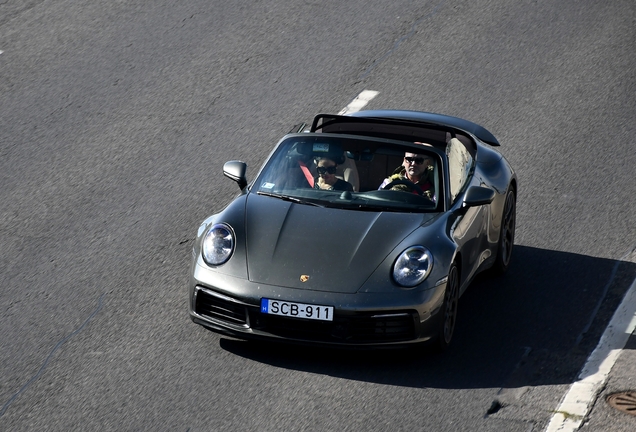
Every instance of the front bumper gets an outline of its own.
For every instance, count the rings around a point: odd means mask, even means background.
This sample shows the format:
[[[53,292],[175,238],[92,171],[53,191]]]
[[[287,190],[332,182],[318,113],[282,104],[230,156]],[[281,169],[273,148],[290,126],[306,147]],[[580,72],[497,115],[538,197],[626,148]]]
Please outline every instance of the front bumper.
[[[313,291],[257,284],[244,279],[224,275],[195,264],[189,286],[190,296],[190,315],[194,322],[216,332],[241,339],[261,339],[307,344],[367,347],[403,345],[427,341],[437,335],[445,286],[445,282],[429,290],[398,290],[388,293],[364,293],[348,294]],[[286,301],[334,306],[334,321],[318,321],[264,314],[260,310],[260,298],[272,298]]]

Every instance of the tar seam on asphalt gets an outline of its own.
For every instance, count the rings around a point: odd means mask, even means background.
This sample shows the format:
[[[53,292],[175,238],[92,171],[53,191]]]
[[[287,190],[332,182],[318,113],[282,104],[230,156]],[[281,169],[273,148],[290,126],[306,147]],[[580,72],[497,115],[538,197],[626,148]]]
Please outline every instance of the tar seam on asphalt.
[[[427,19],[437,14],[438,10],[447,0],[443,0],[435,6],[431,12],[421,17],[415,21],[411,27],[410,31],[404,36],[399,39],[394,43],[393,47],[382,56],[374,61],[365,71],[361,76],[359,80],[362,80],[368,76],[372,72],[375,67],[381,63],[394,52],[395,52],[402,43],[413,35],[418,24]]]
[[[107,293],[103,293],[98,300],[98,306],[84,322],[82,325],[67,336],[58,342],[48,355],[43,364],[37,373],[25,384],[4,404],[0,410],[0,417],[2,417],[12,402],[36,380],[42,375],[49,362],[53,355],[64,343],[77,334],[82,331],[101,309],[103,305],[103,298]]]

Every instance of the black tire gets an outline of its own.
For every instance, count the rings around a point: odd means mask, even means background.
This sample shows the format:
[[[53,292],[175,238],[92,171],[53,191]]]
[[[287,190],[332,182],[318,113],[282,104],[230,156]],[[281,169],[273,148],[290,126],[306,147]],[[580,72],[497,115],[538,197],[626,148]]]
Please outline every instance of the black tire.
[[[453,263],[449,270],[445,294],[441,312],[442,316],[440,322],[437,341],[438,349],[443,352],[450,346],[457,322],[459,295],[460,276],[457,266]]]
[[[493,267],[493,272],[500,275],[505,273],[509,266],[512,254],[514,244],[516,217],[516,198],[514,190],[510,189],[506,196],[502,217],[500,236],[498,244],[497,253]]]

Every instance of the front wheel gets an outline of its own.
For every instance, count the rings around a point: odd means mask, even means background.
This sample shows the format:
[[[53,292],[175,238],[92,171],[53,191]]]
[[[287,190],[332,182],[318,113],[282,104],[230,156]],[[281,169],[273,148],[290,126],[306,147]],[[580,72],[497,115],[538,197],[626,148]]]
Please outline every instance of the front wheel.
[[[514,191],[511,188],[507,193],[503,211],[500,235],[497,253],[493,267],[494,272],[497,274],[501,274],[505,273],[509,265],[512,254],[515,234],[516,214],[516,199]]]
[[[442,351],[446,350],[449,346],[451,342],[456,325],[458,312],[459,292],[459,271],[456,265],[453,263],[449,270],[447,283],[444,298],[444,302],[442,308],[443,315],[438,332],[438,348]]]

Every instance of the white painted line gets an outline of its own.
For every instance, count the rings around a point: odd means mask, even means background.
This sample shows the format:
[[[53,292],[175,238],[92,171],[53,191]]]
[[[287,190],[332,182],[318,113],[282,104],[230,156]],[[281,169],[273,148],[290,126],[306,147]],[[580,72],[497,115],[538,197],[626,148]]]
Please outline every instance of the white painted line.
[[[607,379],[612,368],[630,336],[636,327],[636,280],[634,280],[596,347],[588,359],[580,373],[578,379],[570,388],[552,418],[545,432],[574,432],[580,427],[597,395]]]
[[[342,115],[349,113],[356,112],[360,110],[369,103],[372,99],[376,97],[379,93],[378,91],[368,90],[364,90],[348,105],[337,114]]]

